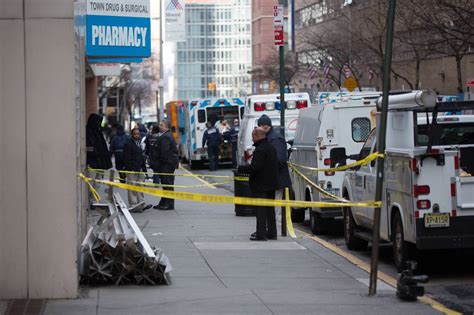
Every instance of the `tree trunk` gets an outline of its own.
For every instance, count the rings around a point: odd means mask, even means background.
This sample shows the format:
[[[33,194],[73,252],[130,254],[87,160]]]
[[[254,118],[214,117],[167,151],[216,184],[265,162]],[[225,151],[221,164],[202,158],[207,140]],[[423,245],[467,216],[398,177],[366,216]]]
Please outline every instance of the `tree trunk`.
[[[463,93],[463,85],[461,67],[461,63],[463,56],[464,55],[456,55],[455,57],[456,63],[457,75],[458,85],[457,90],[458,88],[458,93]]]

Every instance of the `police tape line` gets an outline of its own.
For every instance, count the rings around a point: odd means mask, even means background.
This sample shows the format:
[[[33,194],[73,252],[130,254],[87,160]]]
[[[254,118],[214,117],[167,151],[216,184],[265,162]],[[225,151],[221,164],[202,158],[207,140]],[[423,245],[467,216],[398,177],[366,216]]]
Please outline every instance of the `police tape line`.
[[[180,188],[199,188],[227,184],[231,181],[223,181],[219,182],[202,184],[198,185],[174,185],[158,183],[143,182],[137,181],[128,181],[127,179],[127,183],[135,184],[141,186],[159,187]],[[116,177],[115,179],[121,179]]]
[[[342,166],[331,168],[315,168],[298,164],[294,163],[288,162],[288,164],[298,168],[306,169],[312,171],[316,172],[316,171],[320,172],[324,171],[325,172],[329,172],[344,171],[354,167],[366,165],[372,161],[378,158],[384,158],[385,156],[386,155],[376,152],[369,155],[365,158],[361,160]]]
[[[257,198],[243,197],[227,196],[223,196],[208,194],[184,192],[179,192],[132,185],[104,180],[94,179],[87,177],[79,173],[79,177],[85,181],[91,190],[94,197],[99,196],[99,195],[90,182],[92,181],[106,185],[124,189],[132,191],[139,192],[154,196],[186,201],[211,203],[234,204],[253,206],[265,206],[284,207],[305,208],[316,207],[320,208],[325,207],[337,208],[350,206],[353,207],[368,207],[375,208],[381,206],[381,202],[370,201],[364,202],[350,202],[346,203],[340,202],[318,202],[287,200],[280,200]]]
[[[330,193],[323,189],[323,188],[312,181],[300,171],[292,165],[289,165],[290,169],[292,169],[295,173],[303,178],[309,185],[313,187],[322,194],[340,202],[347,203],[350,201]]]
[[[195,174],[188,174],[166,173],[150,172],[136,171],[117,170],[115,170],[119,173],[128,174],[133,174],[154,175],[172,176],[185,177],[194,177],[215,178],[224,178],[228,179],[233,177],[231,176],[221,175],[217,175]],[[105,175],[107,170],[101,169],[88,168],[88,171],[91,171],[96,173],[103,174]]]

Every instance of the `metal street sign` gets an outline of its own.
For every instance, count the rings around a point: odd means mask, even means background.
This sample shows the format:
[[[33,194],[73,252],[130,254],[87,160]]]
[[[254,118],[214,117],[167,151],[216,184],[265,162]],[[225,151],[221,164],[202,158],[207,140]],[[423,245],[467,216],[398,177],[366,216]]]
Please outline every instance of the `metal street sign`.
[[[351,76],[350,75],[343,83],[343,87],[344,87],[350,92],[351,92],[356,88],[358,87],[357,81]]]
[[[284,44],[284,16],[283,5],[274,5],[274,16],[273,20],[274,38],[274,44],[277,46],[283,46]]]
[[[151,54],[151,48],[150,7],[149,0],[86,0],[86,55],[89,57],[149,57]]]

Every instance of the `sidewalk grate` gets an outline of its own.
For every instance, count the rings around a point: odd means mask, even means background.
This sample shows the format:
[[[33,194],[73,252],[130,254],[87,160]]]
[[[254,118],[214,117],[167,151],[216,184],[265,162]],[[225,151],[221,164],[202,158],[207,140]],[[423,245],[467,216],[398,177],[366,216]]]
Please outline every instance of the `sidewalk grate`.
[[[6,311],[5,315],[39,315],[43,314],[46,300],[42,299],[19,299],[17,300],[12,300],[9,304]]]

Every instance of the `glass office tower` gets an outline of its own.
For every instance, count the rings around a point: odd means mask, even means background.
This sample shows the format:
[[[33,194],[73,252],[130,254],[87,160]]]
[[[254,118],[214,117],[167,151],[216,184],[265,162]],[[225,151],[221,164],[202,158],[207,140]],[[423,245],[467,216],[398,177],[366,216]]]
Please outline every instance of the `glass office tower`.
[[[196,98],[219,97],[235,97],[244,96],[251,91],[250,76],[248,72],[251,67],[251,32],[250,27],[251,23],[250,0],[194,0],[186,3],[186,42],[177,43],[176,76],[177,98],[187,100]]]

